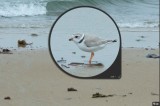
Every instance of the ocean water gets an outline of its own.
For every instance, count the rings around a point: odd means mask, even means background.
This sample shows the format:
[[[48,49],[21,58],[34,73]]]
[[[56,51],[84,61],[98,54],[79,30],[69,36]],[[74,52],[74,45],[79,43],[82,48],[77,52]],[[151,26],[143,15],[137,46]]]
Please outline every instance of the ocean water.
[[[81,5],[85,5],[94,6],[102,9],[108,13],[113,17],[120,27],[158,27],[159,25],[159,0],[132,0],[13,0],[15,1],[7,0],[1,0],[0,5],[0,16],[1,20],[0,22],[2,23],[0,27],[43,27],[42,26],[46,27],[50,19],[56,19],[52,17],[56,17],[57,16],[66,10],[73,7]],[[38,26],[33,24],[30,26],[29,25],[25,23],[20,25],[17,23],[18,25],[16,26],[4,25],[3,20],[6,20],[2,18],[6,18],[21,17],[21,19],[16,20],[19,21],[33,20],[33,21],[37,20],[38,17],[36,17],[36,19],[32,18],[32,19],[27,17],[34,17],[34,16],[39,16],[39,18],[44,21],[40,21],[42,22],[46,22],[45,24]],[[7,18],[6,21],[8,21]]]
[[[32,42],[36,42],[38,43],[33,43],[33,47],[43,47],[48,48],[48,37],[50,29],[53,23],[59,15],[68,9],[77,6],[83,6],[85,5],[97,7],[107,12],[115,21],[120,28],[122,32],[135,30],[138,31],[152,31],[156,32],[156,37],[157,39],[159,28],[159,0],[11,0],[1,0],[0,5],[0,47],[9,47],[13,46],[13,48],[17,48],[16,41],[10,39],[12,39],[12,38],[16,40],[21,39],[26,39]],[[39,34],[38,38],[29,36],[33,33]],[[157,43],[159,43],[156,41],[152,41]],[[123,37],[125,42],[125,39],[123,36],[122,41]],[[154,45],[154,47],[158,47],[156,46]]]

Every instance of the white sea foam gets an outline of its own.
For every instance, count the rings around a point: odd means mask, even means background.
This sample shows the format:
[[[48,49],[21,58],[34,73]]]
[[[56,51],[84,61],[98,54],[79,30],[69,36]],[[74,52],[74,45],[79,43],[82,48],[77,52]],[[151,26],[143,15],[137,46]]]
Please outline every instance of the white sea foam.
[[[153,23],[146,22],[148,23],[144,22],[133,22],[129,23],[117,23],[119,27],[130,28],[142,28],[140,27],[149,28],[155,28],[153,27],[157,28],[159,27],[159,26],[158,22],[151,22]]]
[[[0,16],[8,17],[17,16],[28,16],[41,15],[46,14],[46,9],[44,5],[40,4],[29,3],[29,4],[22,3],[18,4],[20,3],[14,4],[10,3],[6,2],[7,3],[3,3],[3,7],[1,3],[0,5]]]

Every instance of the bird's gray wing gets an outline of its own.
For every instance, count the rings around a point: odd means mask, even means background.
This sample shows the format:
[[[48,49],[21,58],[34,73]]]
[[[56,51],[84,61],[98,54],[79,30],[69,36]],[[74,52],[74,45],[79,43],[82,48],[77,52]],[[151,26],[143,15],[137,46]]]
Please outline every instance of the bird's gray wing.
[[[107,43],[107,40],[102,39],[98,37],[86,36],[84,43],[87,47],[92,47],[101,45]]]

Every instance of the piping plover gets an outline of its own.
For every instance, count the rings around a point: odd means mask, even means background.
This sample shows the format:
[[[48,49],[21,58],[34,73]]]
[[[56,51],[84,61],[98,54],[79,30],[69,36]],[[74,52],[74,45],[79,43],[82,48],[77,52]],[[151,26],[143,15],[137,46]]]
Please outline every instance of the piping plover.
[[[69,41],[73,41],[79,48],[80,49],[83,51],[87,52],[91,52],[91,55],[89,60],[89,64],[91,64],[92,59],[94,55],[94,51],[95,52],[102,49],[106,46],[107,43],[116,42],[118,41],[114,40],[107,40],[94,36],[87,35],[78,33],[77,34],[73,34],[73,35],[69,40]]]

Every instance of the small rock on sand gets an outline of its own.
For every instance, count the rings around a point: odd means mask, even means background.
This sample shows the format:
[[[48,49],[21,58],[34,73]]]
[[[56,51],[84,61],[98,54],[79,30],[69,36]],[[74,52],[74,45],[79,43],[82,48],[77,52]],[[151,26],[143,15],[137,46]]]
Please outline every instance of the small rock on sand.
[[[32,33],[31,36],[36,37],[34,36],[38,36],[38,34],[34,33]]]

